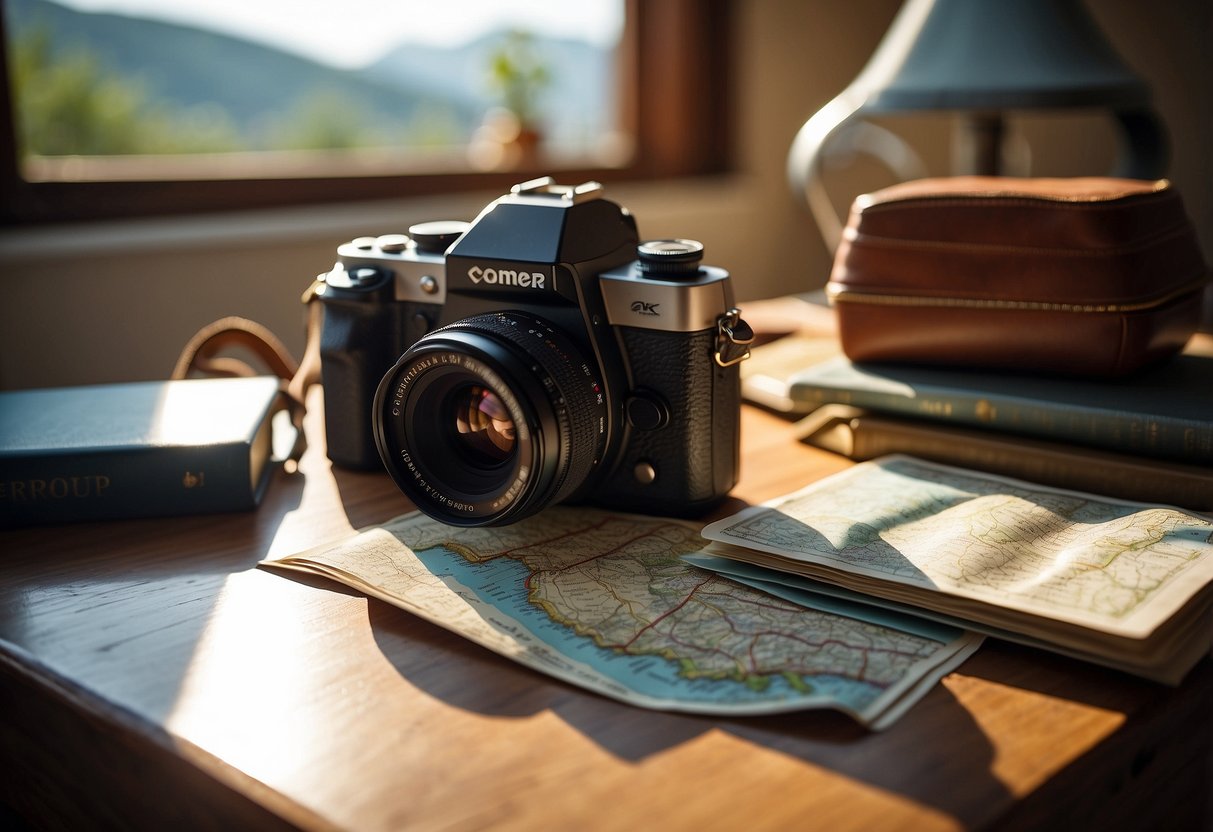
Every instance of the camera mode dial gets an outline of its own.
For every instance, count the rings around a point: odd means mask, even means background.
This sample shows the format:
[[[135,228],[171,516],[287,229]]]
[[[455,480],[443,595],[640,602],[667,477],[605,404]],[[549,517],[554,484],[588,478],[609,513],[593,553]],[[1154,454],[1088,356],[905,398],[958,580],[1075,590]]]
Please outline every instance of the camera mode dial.
[[[643,242],[637,248],[640,270],[645,276],[672,279],[695,277],[699,274],[704,248],[699,241],[685,239],[663,239]]]
[[[444,254],[451,244],[467,230],[469,226],[467,222],[448,220],[441,220],[421,223],[410,226],[409,235],[419,253]]]

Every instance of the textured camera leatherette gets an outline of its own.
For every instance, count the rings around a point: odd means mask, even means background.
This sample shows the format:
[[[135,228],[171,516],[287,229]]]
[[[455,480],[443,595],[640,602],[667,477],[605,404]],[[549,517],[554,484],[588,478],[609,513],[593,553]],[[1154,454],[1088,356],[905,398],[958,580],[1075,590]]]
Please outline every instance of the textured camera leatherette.
[[[636,388],[658,397],[669,405],[669,422],[655,430],[629,428],[619,460],[607,482],[595,492],[594,501],[622,507],[642,508],[650,513],[689,514],[700,512],[724,496],[736,482],[739,427],[739,375],[737,367],[720,368],[713,359],[715,333],[711,329],[696,333],[672,333],[628,328],[621,329],[622,342],[633,368]],[[638,463],[649,462],[658,474],[650,484],[640,484],[632,474]]]
[[[353,468],[375,470],[383,468],[373,437],[371,410],[377,385],[392,359],[388,357],[396,340],[395,317],[391,306],[368,303],[346,303],[328,302],[325,306],[321,340],[321,370],[325,401],[326,435],[329,457],[336,464]]]

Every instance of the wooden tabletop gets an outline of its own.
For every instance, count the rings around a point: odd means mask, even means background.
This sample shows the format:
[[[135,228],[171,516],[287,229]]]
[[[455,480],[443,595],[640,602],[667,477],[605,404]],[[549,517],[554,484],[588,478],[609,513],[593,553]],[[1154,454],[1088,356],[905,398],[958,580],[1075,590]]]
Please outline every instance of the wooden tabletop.
[[[645,711],[609,700],[534,673],[389,605],[318,579],[293,578],[253,568],[266,556],[289,554],[394,516],[410,508],[386,476],[333,470],[323,454],[317,401],[308,418],[312,445],[298,474],[279,473],[260,509],[249,513],[27,529],[0,534],[0,759],[0,799],[25,815],[61,823],[194,828],[271,828],[277,824],[323,829],[713,829],[1208,828],[1213,765],[1213,662],[1204,660],[1177,689],[992,640],[884,733],[869,733],[841,714],[819,711],[767,717],[722,719]],[[781,494],[847,466],[846,460],[795,442],[784,419],[747,407],[743,415],[743,478],[728,509]]]

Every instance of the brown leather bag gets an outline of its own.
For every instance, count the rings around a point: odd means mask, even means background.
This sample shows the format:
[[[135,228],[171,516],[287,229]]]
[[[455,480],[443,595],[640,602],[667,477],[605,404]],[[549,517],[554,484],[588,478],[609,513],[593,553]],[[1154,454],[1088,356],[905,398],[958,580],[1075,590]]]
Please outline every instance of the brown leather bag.
[[[1209,276],[1193,228],[1171,183],[1108,178],[1036,179],[957,177],[906,182],[856,199],[826,290],[836,310],[843,350],[852,360],[947,364],[1097,376],[1122,375],[1181,350],[1200,322],[1201,294]]]

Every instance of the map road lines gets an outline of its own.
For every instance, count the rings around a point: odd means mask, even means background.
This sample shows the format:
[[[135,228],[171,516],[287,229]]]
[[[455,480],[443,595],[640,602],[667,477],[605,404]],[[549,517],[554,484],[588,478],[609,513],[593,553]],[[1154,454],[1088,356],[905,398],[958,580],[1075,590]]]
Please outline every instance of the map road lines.
[[[700,551],[705,544],[696,525],[584,508],[554,507],[516,525],[488,528],[453,528],[414,513],[339,543],[264,564],[322,573],[411,611],[520,662],[613,697],[649,707],[712,713],[768,713],[814,707],[836,707],[869,725],[889,723],[931,686],[931,682],[974,650],[980,639],[948,627],[928,634],[802,607],[686,563],[681,556]]]

